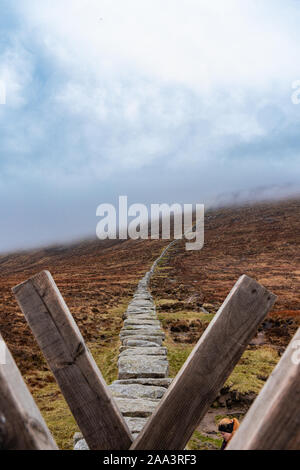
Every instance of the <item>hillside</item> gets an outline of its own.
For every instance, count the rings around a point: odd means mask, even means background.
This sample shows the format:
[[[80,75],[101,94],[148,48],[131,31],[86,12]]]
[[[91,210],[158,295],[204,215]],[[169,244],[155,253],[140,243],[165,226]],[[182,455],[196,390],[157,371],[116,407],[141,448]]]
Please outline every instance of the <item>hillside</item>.
[[[167,334],[171,375],[175,375],[239,276],[243,273],[253,277],[278,295],[278,300],[269,319],[262,326],[259,333],[227,385],[227,391],[231,392],[227,401],[240,394],[247,398],[242,402],[247,406],[259,390],[279,358],[300,322],[300,304],[299,300],[300,274],[299,254],[300,200],[291,200],[277,203],[218,209],[206,213],[205,248],[199,252],[186,252],[182,242],[178,242],[168,253],[161,262],[151,284],[159,315]],[[59,246],[33,251],[0,256],[0,329],[57,441],[62,448],[70,448],[76,425],[49,371],[11,292],[11,288],[39,271],[46,269],[50,270],[107,381],[111,383],[116,377],[116,365],[119,343],[118,335],[122,326],[122,316],[139,280],[168,243],[167,241],[140,241],[112,242],[89,241],[67,246]],[[199,449],[197,438],[194,447]],[[228,412],[228,402],[224,411]],[[219,409],[214,415],[221,414]]]

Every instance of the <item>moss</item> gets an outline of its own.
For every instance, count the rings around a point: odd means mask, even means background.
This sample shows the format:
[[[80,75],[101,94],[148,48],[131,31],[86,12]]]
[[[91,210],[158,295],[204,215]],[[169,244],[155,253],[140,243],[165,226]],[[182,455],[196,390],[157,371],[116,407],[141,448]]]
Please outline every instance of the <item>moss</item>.
[[[188,450],[220,450],[222,445],[222,438],[215,438],[209,437],[200,433],[199,431],[195,431],[192,437],[187,446]]]
[[[279,360],[277,352],[270,347],[265,346],[254,350],[247,350],[244,354],[224,386],[228,386],[231,390],[236,391],[242,394],[253,393],[258,394]]]
[[[159,307],[162,305],[169,305],[176,304],[178,302],[177,299],[171,299],[167,298],[165,299],[161,298],[163,299],[159,299],[155,301],[156,306]]]
[[[181,311],[171,312],[162,312],[158,313],[159,320],[162,322],[163,326],[166,326],[166,322],[169,321],[192,320],[201,320],[202,323],[207,324],[208,324],[213,320],[214,316],[213,314],[207,314],[200,312],[190,310],[179,310]]]
[[[178,346],[173,344],[166,340],[165,345],[168,350],[169,369],[169,373],[170,377],[175,377],[180,370],[183,365],[188,358],[193,348],[194,347],[188,346]]]

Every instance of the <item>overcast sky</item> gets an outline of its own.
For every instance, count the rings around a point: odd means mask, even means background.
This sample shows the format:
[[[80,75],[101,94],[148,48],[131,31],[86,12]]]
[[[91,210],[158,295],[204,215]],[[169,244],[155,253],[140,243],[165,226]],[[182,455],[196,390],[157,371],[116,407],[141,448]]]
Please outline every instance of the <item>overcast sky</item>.
[[[96,233],[96,208],[101,203],[116,203],[118,195],[128,195],[130,203],[213,203],[225,201],[230,195],[234,198],[277,196],[297,192],[300,181],[300,105],[294,105],[291,100],[293,82],[300,79],[300,1],[294,0],[84,0],[0,0],[0,80],[6,84],[7,103],[0,106],[0,209],[1,227],[0,252],[72,239]]]

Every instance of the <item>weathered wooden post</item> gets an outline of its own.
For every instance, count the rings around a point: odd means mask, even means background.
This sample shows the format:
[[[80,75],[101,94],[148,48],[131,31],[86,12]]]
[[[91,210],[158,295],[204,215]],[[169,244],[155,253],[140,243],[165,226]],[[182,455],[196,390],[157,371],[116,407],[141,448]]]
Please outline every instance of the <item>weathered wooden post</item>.
[[[228,450],[300,450],[300,329],[299,329],[259,395],[253,404],[246,416],[238,431],[228,446]]]
[[[0,333],[0,340],[2,353],[1,357],[5,357],[5,361],[1,361],[0,366],[0,450],[57,450],[57,446],[40,413],[17,367]]]
[[[269,292],[262,286],[247,276],[242,276],[232,290],[214,319],[201,338],[151,418],[131,448],[135,450],[177,450],[184,449],[192,435],[216,397],[220,389],[234,368],[256,331],[258,326],[265,317],[275,302],[276,296]]]
[[[24,314],[74,416],[90,449],[95,450],[128,450],[132,442],[131,434],[93,358],[85,344],[78,328],[50,273],[44,271],[16,287],[13,291]]]

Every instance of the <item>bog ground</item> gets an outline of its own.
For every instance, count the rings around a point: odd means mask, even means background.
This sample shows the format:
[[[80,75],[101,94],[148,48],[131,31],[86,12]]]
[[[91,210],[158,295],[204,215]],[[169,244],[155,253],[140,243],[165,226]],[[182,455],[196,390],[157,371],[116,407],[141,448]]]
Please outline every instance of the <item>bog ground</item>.
[[[201,252],[186,252],[184,243],[178,242],[161,261],[151,282],[151,288],[166,335],[171,374],[174,377],[240,275],[246,274],[254,278],[277,295],[278,299],[272,313],[260,328],[258,333],[190,443],[191,448],[218,448],[220,441],[216,431],[216,422],[223,416],[233,415],[242,418],[269,375],[300,323],[300,304],[299,300],[300,272],[299,254],[300,200],[292,200],[276,203],[227,208],[208,212],[206,216],[205,247]],[[122,316],[139,281],[168,243],[167,241],[145,241],[107,242],[89,241],[69,246],[59,246],[31,252],[0,256],[0,330],[60,447],[66,449],[71,448],[76,425],[19,309],[10,288],[43,269],[50,270],[108,383],[116,379],[120,329],[123,323]]]

